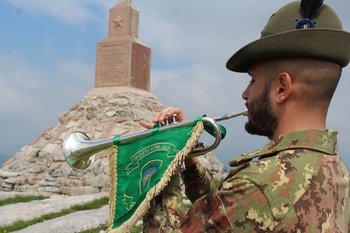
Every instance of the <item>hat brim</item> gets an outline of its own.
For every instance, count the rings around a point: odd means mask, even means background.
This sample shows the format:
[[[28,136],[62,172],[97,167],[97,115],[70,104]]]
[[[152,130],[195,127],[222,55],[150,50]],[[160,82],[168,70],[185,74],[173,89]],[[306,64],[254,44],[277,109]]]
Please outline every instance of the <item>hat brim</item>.
[[[227,62],[226,66],[229,70],[237,72],[248,72],[249,66],[255,61],[270,58],[308,58],[331,61],[339,64],[343,67],[349,63],[350,57],[350,33],[341,30],[323,29],[303,29],[299,30],[294,30],[267,36],[252,42],[237,51]]]

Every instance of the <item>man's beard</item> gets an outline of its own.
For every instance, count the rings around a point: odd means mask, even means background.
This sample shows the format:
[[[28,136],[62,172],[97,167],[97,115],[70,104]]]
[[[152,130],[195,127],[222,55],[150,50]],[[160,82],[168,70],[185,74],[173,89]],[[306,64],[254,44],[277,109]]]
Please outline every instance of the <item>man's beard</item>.
[[[249,111],[249,121],[245,124],[245,128],[248,133],[257,135],[266,136],[271,139],[278,124],[277,118],[274,114],[271,109],[271,105],[269,99],[269,91],[270,87],[265,85],[262,95],[257,98],[248,104],[248,102],[246,105]]]

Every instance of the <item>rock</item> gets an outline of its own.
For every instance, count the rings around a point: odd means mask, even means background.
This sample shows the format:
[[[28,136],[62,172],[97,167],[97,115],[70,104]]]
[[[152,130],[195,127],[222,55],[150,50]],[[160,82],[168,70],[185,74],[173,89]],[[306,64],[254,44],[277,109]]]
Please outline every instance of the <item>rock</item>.
[[[63,187],[59,188],[59,193],[66,195],[72,196],[73,195],[80,195],[95,194],[100,193],[100,190],[101,189],[88,186],[84,186],[80,187]]]
[[[3,182],[1,186],[1,190],[6,191],[10,191],[14,190],[14,184],[10,184],[10,183]]]
[[[63,154],[57,153],[52,153],[52,156],[53,162],[65,162],[65,158]]]
[[[106,116],[107,118],[111,118],[115,116],[116,115],[116,111],[108,111],[107,113],[106,111]]]
[[[17,185],[15,189],[13,190],[15,191],[27,193],[34,191],[32,190],[37,188],[35,188],[31,185],[27,184],[23,184],[25,185]]]
[[[16,172],[6,171],[2,169],[0,169],[0,177],[5,179],[11,177],[16,177],[20,175],[20,173]]]
[[[4,180],[4,183],[11,184],[16,184],[17,180],[17,178],[13,177],[9,178],[8,178]]]
[[[43,152],[44,151],[48,153],[52,153],[51,154],[57,149],[58,145],[54,144],[49,144],[43,148]]]
[[[41,164],[36,164],[38,165],[35,165],[27,171],[30,173],[34,174],[45,173],[47,172],[47,168]]]
[[[44,186],[46,187],[39,186],[37,189],[38,192],[45,192],[49,193],[58,194],[60,193],[60,188],[56,187],[48,186]]]
[[[65,187],[63,186],[71,187],[75,187],[84,186],[83,182],[84,178],[80,179],[76,177],[66,178],[68,177],[58,177],[56,182],[58,187]]]
[[[109,181],[109,177],[107,175],[103,174],[100,174],[98,175],[92,179],[91,186],[93,187],[97,187],[95,188],[101,189],[106,186]]]
[[[52,136],[50,133],[46,132],[43,134],[43,138],[47,139],[45,140],[49,140],[53,137]]]
[[[70,168],[68,164],[60,163],[55,165],[51,168],[50,167],[49,175],[56,178],[59,177],[65,177],[69,175],[71,173],[72,169],[73,168]]]
[[[56,186],[56,182],[51,182],[44,180],[43,180],[38,183],[40,187],[41,186]]]
[[[48,175],[48,176],[45,177],[45,181],[54,182],[57,180],[57,179]]]

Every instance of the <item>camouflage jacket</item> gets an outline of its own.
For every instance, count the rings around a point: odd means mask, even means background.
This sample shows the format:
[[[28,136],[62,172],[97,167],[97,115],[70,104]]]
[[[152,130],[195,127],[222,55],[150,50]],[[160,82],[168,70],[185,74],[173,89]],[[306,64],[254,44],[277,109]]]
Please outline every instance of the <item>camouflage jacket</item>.
[[[145,231],[150,232],[292,232],[350,232],[350,181],[348,172],[338,155],[337,142],[337,133],[329,130],[307,130],[303,131],[294,131],[282,136],[276,141],[271,141],[261,149],[252,153],[242,155],[229,163],[238,167],[227,176],[218,190],[214,185],[208,172],[199,165],[195,165],[189,168],[182,174],[185,185],[187,195],[193,204],[189,211],[185,214],[177,183],[178,177],[174,177],[170,184],[155,201],[153,207],[144,220]],[[260,159],[253,162],[249,161],[256,157]]]

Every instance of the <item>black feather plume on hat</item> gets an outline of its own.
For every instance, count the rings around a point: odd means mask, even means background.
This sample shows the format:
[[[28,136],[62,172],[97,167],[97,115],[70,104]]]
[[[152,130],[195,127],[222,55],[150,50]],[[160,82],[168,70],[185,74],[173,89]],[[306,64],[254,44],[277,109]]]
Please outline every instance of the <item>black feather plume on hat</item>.
[[[302,16],[305,18],[311,19],[315,13],[318,8],[323,4],[324,0],[301,0],[301,4],[300,5]]]

